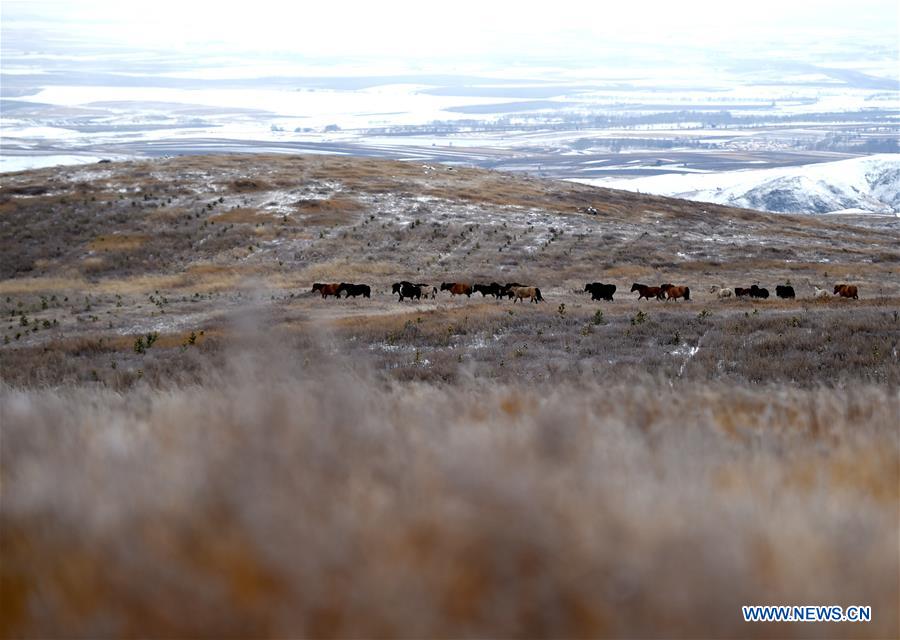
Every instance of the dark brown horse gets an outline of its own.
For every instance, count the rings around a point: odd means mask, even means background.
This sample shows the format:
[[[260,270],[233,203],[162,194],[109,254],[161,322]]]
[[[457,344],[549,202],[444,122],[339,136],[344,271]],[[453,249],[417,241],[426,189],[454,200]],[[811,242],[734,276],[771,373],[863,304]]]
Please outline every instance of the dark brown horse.
[[[661,287],[654,287],[634,282],[631,288],[631,292],[637,291],[639,294],[638,300],[645,298],[649,300],[651,297],[654,298],[660,299],[660,295],[662,291]]]
[[[682,298],[686,301],[690,301],[690,288],[687,286],[675,286],[671,284],[665,284],[660,287],[666,297],[666,301],[681,298]]]
[[[446,290],[450,292],[452,297],[459,295],[466,295],[467,297],[471,297],[473,290],[472,284],[468,283],[442,283],[440,288],[441,292]]]
[[[836,284],[833,291],[834,295],[846,298],[858,299],[858,288],[856,285],[840,284]]]
[[[313,283],[312,292],[318,291],[323,299],[330,295],[340,298],[341,283],[330,283],[326,284],[320,283]]]

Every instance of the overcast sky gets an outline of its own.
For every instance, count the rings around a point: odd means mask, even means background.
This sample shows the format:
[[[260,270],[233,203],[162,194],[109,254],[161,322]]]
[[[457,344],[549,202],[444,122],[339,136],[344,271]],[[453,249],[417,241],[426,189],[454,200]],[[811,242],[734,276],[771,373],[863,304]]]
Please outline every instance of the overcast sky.
[[[430,2],[426,0],[293,2],[259,0],[231,3],[226,0],[88,0],[82,1],[2,0],[3,31],[26,30],[56,39],[67,36],[154,50],[170,48],[202,51],[223,48],[239,51],[278,52],[328,56],[338,55],[405,56],[426,58],[483,55],[561,56],[613,49],[619,45],[679,45],[715,51],[746,47],[763,55],[763,47],[782,49],[815,42],[819,46],[869,43],[895,48],[900,34],[900,11],[896,0],[753,0],[748,3],[718,0],[651,0],[624,2],[549,0],[541,2],[478,0]]]

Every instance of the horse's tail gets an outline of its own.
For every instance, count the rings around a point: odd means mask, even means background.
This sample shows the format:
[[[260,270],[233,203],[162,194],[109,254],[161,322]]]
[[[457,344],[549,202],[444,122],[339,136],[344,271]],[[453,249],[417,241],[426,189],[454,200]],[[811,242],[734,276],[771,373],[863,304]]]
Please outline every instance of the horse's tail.
[[[536,300],[539,301],[544,301],[543,297],[542,297],[540,289],[536,287],[535,290]]]
[[[690,300],[690,289],[689,287],[685,287],[685,294],[684,296],[685,300]]]

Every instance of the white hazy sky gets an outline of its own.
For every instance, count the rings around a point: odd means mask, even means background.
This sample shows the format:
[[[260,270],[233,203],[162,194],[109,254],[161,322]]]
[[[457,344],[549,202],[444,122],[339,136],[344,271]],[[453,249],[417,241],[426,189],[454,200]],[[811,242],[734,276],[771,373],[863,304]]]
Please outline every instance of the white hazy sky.
[[[315,55],[399,55],[429,57],[461,55],[546,55],[608,48],[620,44],[678,44],[710,49],[738,47],[792,47],[801,42],[863,43],[867,41],[895,48],[900,34],[900,7],[896,0],[756,0],[745,2],[722,0],[634,0],[623,2],[548,0],[540,2],[498,0],[452,0],[448,2],[421,0],[329,0],[321,2],[197,0],[86,0],[82,1],[4,0],[0,3],[4,30],[25,27],[49,34],[96,38],[98,42],[156,49],[198,49],[227,46],[233,50],[269,52],[292,52]]]

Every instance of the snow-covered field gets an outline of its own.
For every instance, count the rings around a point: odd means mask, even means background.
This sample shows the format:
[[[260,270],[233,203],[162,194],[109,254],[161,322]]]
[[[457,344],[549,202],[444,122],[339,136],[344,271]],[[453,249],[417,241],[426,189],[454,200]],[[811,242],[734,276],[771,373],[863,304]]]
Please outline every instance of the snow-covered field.
[[[900,215],[900,154],[879,154],[871,156],[833,162],[782,168],[709,173],[674,173],[649,177],[625,179],[611,178],[574,180],[584,183],[699,201],[785,213],[872,213]]]

